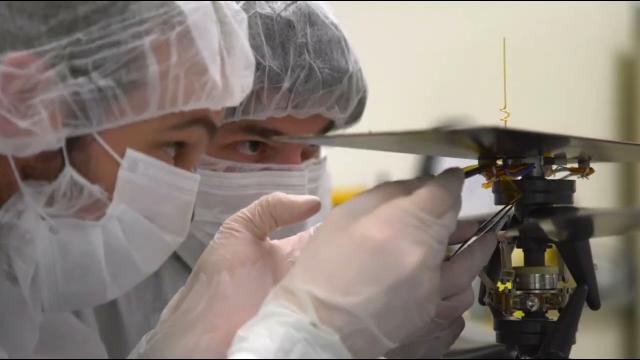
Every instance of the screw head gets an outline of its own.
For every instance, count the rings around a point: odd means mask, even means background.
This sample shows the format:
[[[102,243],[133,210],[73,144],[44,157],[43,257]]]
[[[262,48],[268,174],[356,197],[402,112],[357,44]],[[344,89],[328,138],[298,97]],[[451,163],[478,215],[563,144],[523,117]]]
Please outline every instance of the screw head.
[[[533,296],[530,296],[526,301],[525,305],[528,310],[532,312],[533,312],[537,311],[540,307],[540,302],[538,298]]]

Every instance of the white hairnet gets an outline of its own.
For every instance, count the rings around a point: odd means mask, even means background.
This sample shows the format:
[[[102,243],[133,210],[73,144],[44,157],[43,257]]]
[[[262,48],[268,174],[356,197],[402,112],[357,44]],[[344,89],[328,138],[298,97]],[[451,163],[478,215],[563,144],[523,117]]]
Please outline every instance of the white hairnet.
[[[238,104],[250,90],[255,66],[248,42],[246,16],[237,5],[224,2],[106,2],[0,2],[0,154],[23,156],[61,147],[66,138],[120,126],[170,113],[199,109],[216,110]]]
[[[367,91],[365,80],[359,63],[343,32],[324,3],[301,1],[246,1],[239,4],[248,16],[250,42],[256,59],[256,73],[252,91],[241,104],[227,111],[225,118],[227,122],[244,119],[262,120],[270,117],[293,116],[301,119],[314,115],[322,115],[334,121],[336,127],[343,127],[357,122],[362,115],[366,103]]]

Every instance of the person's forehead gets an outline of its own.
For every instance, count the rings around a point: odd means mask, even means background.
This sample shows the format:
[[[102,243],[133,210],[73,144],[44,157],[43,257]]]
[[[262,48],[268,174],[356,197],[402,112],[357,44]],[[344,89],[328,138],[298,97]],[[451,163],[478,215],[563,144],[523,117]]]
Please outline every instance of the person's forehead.
[[[220,116],[220,112],[206,109],[199,109],[185,112],[175,112],[161,115],[153,118],[142,120],[132,124],[126,124],[123,126],[112,129],[112,131],[124,131],[134,133],[144,133],[145,136],[151,137],[184,131],[196,128],[201,128],[208,132],[211,137],[215,134],[217,127],[213,118]]]
[[[220,129],[224,131],[243,132],[250,133],[258,131],[267,132],[271,132],[275,135],[288,134],[307,133],[311,134],[323,131],[331,121],[322,115],[316,115],[303,119],[296,118],[292,116],[276,117],[270,118],[263,120],[242,120],[236,121],[222,125]]]

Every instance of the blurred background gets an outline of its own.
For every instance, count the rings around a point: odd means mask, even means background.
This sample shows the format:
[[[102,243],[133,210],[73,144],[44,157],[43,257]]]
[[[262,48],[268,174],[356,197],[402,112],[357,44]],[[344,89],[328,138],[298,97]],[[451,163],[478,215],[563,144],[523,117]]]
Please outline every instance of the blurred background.
[[[370,97],[363,121],[346,132],[416,129],[441,125],[452,118],[483,125],[500,125],[502,98],[502,37],[507,38],[508,88],[511,127],[618,140],[640,141],[640,112],[636,109],[640,102],[640,31],[640,5],[630,2],[454,2],[332,2],[333,9],[359,56],[369,85]],[[583,358],[640,357],[640,327],[637,262],[640,258],[640,238],[627,236],[592,240],[604,307],[598,312],[585,311],[572,357]],[[338,201],[349,194],[385,181],[413,177],[421,171],[426,160],[418,156],[330,148],[328,155]],[[631,206],[640,204],[637,188],[640,182],[636,168],[618,165],[597,165],[595,176],[578,182],[577,205],[591,207]],[[473,308],[464,335],[469,339],[494,338],[485,310]],[[469,183],[465,189],[465,212],[491,208],[492,195],[479,189],[479,184]],[[433,166],[436,170],[447,166],[450,162],[438,159]]]

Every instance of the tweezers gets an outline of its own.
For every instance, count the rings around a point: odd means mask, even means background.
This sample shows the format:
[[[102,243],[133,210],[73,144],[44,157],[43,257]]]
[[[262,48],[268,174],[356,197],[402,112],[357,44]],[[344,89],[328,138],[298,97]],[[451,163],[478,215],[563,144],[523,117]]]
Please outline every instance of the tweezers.
[[[510,217],[513,210],[519,198],[516,198],[508,204],[504,206],[492,216],[481,224],[474,234],[473,236],[463,242],[446,260],[449,260],[456,256],[471,245],[477,240],[492,230],[499,230],[506,222]]]

